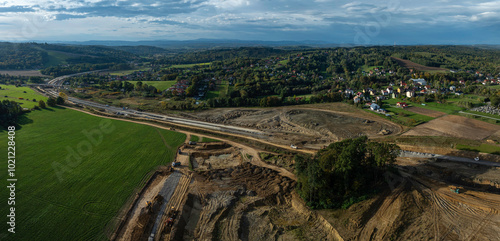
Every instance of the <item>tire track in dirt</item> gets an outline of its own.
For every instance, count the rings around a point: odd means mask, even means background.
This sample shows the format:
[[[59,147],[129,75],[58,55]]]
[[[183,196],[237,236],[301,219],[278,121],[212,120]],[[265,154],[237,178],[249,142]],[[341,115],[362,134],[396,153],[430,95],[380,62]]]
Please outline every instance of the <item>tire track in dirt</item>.
[[[165,146],[169,149],[171,149],[171,148],[167,143],[164,137],[161,133],[158,128],[155,128],[157,132],[161,138]]]

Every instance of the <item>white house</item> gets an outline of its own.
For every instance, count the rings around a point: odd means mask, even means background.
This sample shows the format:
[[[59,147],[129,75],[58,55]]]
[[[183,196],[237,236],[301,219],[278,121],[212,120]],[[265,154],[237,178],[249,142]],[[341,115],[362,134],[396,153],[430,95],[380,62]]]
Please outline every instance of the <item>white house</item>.
[[[374,103],[370,105],[370,109],[376,111],[374,110],[378,110],[380,107],[380,106]]]
[[[423,85],[421,86],[426,85],[427,85],[427,81],[426,83],[425,79],[420,78],[418,79],[411,79],[410,78],[411,82],[412,80],[415,85],[419,84],[417,85]]]

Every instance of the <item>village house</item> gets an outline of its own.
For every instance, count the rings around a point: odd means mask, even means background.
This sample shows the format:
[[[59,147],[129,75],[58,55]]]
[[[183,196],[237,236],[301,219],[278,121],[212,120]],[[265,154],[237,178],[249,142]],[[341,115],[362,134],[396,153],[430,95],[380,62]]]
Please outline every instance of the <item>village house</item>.
[[[415,91],[411,90],[407,90],[409,91],[406,91],[406,95],[409,99],[410,98],[415,96]]]
[[[413,81],[414,85],[420,85],[422,86],[427,85],[427,81],[426,83],[425,79],[420,78],[418,79],[411,79],[409,80]]]
[[[408,107],[407,103],[405,102],[397,102],[396,106],[399,107],[404,108]]]

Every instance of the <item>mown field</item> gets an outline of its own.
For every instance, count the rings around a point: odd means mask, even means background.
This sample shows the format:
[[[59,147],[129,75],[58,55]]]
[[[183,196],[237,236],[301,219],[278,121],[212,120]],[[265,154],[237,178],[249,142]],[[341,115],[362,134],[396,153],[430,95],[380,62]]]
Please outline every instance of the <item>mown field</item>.
[[[177,82],[175,81],[142,81],[143,84],[146,84],[150,86],[154,86],[157,89],[161,91],[165,90],[169,88],[175,84]],[[127,81],[135,85],[138,81]]]
[[[105,72],[106,73],[110,73],[108,74],[113,75],[122,76],[131,74],[137,71],[146,71],[150,69],[151,68],[139,68],[141,69],[124,70],[120,70]]]
[[[27,117],[33,121],[16,131],[16,201],[16,234],[3,237],[7,240],[108,240],[107,236],[118,212],[131,196],[143,185],[153,170],[160,165],[166,165],[174,159],[176,149],[187,138],[184,134],[132,123],[96,117],[68,109],[53,108],[28,113]],[[7,157],[7,131],[0,131],[0,152],[2,156]],[[5,218],[8,210],[6,204],[9,192],[1,191],[0,200],[5,203],[0,214]],[[8,179],[5,169],[0,174],[2,180]],[[4,157],[0,165],[7,168],[7,161]],[[7,225],[4,221],[1,233],[6,233]]]
[[[27,87],[17,87],[13,85],[0,85],[1,89],[0,90],[0,100],[5,100],[3,99],[11,100],[15,101],[21,104],[22,107],[31,109],[32,108],[36,105],[38,105],[38,101],[40,100],[44,100],[46,102],[48,98],[41,95],[37,93],[33,90]],[[31,100],[36,99],[36,102],[35,102]],[[21,99],[18,98],[23,98]]]
[[[200,141],[200,137],[199,137],[195,135],[191,135],[190,140],[191,141],[203,143],[208,142],[220,142],[220,140],[218,140],[206,137],[202,137]]]

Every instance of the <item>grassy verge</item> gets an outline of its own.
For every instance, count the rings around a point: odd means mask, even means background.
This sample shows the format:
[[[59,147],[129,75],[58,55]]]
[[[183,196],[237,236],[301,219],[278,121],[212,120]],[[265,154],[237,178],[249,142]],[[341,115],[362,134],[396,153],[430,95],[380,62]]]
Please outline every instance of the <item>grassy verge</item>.
[[[191,135],[190,137],[190,141],[198,142],[199,141],[199,137],[195,135]]]
[[[500,155],[500,147],[495,145],[485,144],[484,143],[477,146],[478,145],[468,145],[458,144],[456,147],[457,149],[462,150],[480,152]]]
[[[203,137],[200,142],[206,143],[207,142],[220,142],[220,140],[210,138],[204,137]]]

